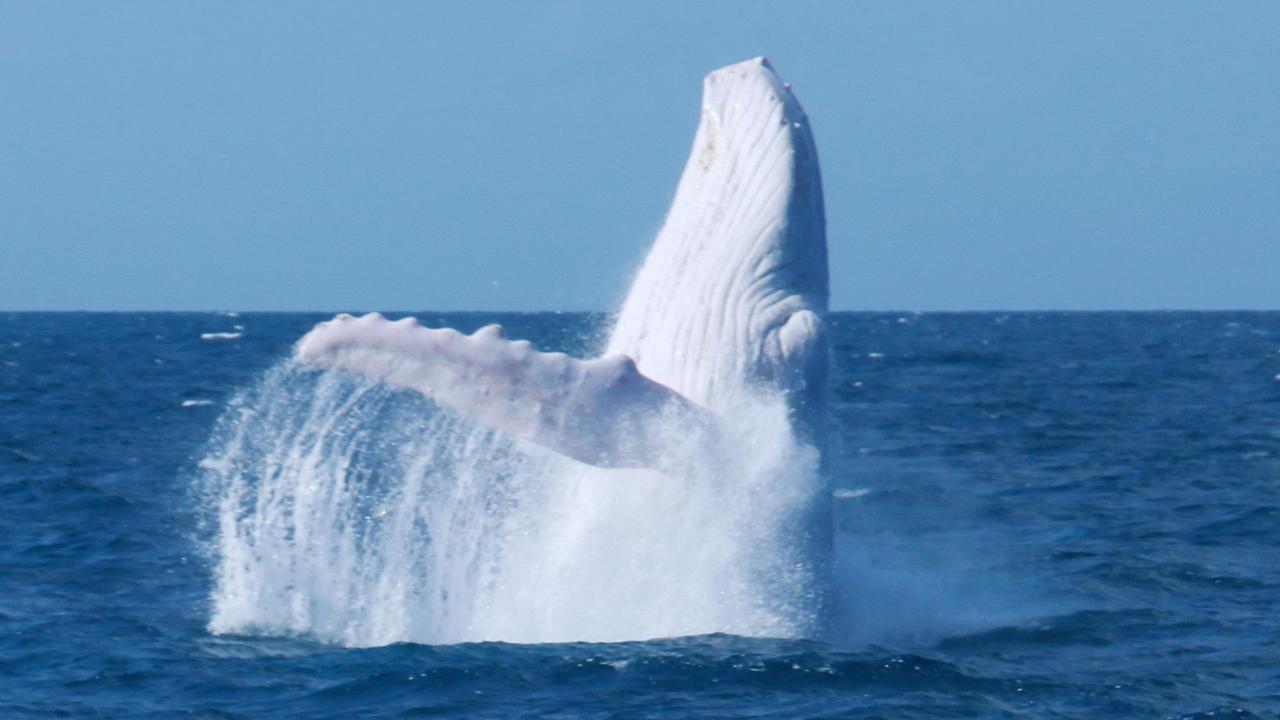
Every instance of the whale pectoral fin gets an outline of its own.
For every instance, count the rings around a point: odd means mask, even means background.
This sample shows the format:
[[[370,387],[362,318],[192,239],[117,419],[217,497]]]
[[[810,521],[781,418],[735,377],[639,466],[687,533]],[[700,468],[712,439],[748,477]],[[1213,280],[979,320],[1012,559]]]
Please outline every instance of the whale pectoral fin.
[[[318,325],[295,345],[295,358],[310,365],[343,370],[416,391],[486,425],[539,444],[583,462],[606,467],[664,467],[664,438],[695,436],[715,426],[711,414],[673,390],[642,375],[628,356],[616,355],[581,361],[561,353],[538,353],[528,341],[508,341],[497,324],[484,327],[469,336],[448,328],[424,328],[413,317],[393,322],[373,313],[357,318],[344,314]]]

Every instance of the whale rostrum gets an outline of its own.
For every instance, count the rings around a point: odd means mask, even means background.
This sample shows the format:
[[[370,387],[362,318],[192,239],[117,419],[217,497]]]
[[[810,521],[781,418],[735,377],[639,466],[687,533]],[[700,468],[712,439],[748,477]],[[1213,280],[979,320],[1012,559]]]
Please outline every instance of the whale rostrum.
[[[825,432],[829,354],[825,324],[828,299],[827,255],[821,179],[809,121],[791,92],[762,57],[719,69],[705,78],[700,123],[670,211],[623,304],[604,355],[590,360],[536,351],[528,342],[507,340],[499,326],[487,326],[468,336],[451,329],[429,329],[410,318],[392,322],[375,313],[356,318],[344,314],[317,326],[297,343],[294,356],[307,364],[348,371],[416,391],[479,422],[583,462],[606,467],[665,467],[672,430],[695,443],[715,440],[718,414],[729,412],[746,391],[784,397],[802,434],[820,447]]]

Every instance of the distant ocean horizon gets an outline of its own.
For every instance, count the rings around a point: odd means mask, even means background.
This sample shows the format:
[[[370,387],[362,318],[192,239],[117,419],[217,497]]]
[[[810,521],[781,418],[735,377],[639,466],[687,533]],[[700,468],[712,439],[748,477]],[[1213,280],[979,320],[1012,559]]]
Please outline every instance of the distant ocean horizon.
[[[613,315],[617,309],[602,310],[596,309],[459,309],[445,310],[433,308],[419,309],[401,309],[381,307],[355,308],[251,309],[230,307],[209,309],[152,309],[72,308],[56,309],[34,308],[0,308],[0,313],[25,314],[198,314],[213,315],[229,313],[262,314],[286,314],[331,316],[340,312],[353,313],[377,312],[387,315],[407,315],[426,314],[444,316],[480,314],[492,315],[527,314]],[[1055,313],[1083,314],[1132,313],[1136,314],[1189,313],[1261,313],[1280,312],[1279,306],[1272,308],[1237,307],[1203,308],[1163,307],[1159,308],[1024,308],[954,309],[912,309],[896,308],[856,309],[846,308],[829,310],[834,314],[928,314]]]

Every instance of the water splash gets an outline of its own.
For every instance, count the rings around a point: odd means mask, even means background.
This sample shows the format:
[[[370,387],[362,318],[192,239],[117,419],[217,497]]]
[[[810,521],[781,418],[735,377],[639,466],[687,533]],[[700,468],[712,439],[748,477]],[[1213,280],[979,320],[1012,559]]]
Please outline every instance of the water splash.
[[[727,416],[729,443],[690,454],[685,476],[588,466],[482,428],[419,397],[334,372],[317,372],[284,360],[230,404],[219,423],[203,467],[201,486],[210,515],[215,572],[210,628],[213,632],[308,636],[356,647],[403,641],[434,643],[485,640],[520,642],[644,639],[718,632],[775,637],[813,636],[822,618],[826,565],[807,533],[815,505],[825,501],[816,451],[794,439],[783,401],[744,396]],[[690,452],[673,433],[671,452]]]

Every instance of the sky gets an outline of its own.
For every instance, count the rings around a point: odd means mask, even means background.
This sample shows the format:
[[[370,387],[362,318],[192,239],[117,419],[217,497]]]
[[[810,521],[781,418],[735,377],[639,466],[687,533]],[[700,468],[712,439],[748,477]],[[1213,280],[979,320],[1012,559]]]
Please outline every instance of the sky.
[[[1270,2],[509,2],[0,2],[0,310],[613,310],[662,221],[697,125],[701,77],[717,67],[764,54],[799,97],[812,122],[824,174],[834,310],[1280,309],[1280,3]]]

